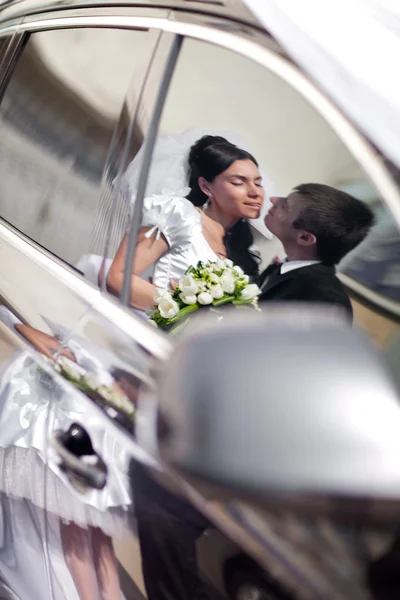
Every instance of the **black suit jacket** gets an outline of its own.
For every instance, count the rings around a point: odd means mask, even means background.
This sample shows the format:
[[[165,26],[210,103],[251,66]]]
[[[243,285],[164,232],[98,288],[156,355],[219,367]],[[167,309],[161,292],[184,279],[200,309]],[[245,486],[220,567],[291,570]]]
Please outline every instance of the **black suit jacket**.
[[[349,318],[353,319],[353,312],[350,299],[342,284],[336,276],[335,268],[321,264],[315,264],[292,270],[282,275],[276,265],[271,265],[260,275],[259,282],[262,292],[259,298],[259,302],[271,302],[288,301],[326,303],[340,307],[345,310]]]

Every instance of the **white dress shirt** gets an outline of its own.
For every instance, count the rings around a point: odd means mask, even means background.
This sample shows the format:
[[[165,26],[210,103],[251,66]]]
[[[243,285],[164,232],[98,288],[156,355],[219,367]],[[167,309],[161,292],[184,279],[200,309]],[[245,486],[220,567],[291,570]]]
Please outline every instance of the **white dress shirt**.
[[[293,261],[283,262],[280,269],[280,274],[282,275],[293,270],[315,264],[319,264],[321,262],[317,260],[299,260],[297,261]]]

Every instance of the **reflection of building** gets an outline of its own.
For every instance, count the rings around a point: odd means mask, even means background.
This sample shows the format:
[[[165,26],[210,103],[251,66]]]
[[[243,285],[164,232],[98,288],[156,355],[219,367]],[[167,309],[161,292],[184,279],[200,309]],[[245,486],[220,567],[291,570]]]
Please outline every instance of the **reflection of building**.
[[[1,216],[31,237],[70,263],[74,263],[83,254],[88,251],[98,207],[102,174],[109,147],[129,83],[131,69],[125,68],[125,84],[113,93],[119,98],[119,107],[115,99],[113,107],[114,115],[101,109],[101,103],[97,103],[97,111],[89,101],[89,96],[78,93],[79,89],[66,86],[69,82],[54,76],[42,59],[43,51],[34,44],[37,38],[31,38],[19,62],[8,87],[1,106],[2,126],[0,149],[0,176]],[[142,141],[136,137],[136,146]],[[104,72],[100,80],[105,82]]]
[[[102,168],[115,121],[104,119],[100,113],[96,113],[91,106],[84,103],[81,98],[66,88],[61,81],[54,77],[46,68],[35,49],[35,44],[30,43],[20,60],[15,74],[11,81],[4,100],[3,118],[23,135],[51,151],[62,161],[73,162],[77,171],[95,183],[101,178]]]

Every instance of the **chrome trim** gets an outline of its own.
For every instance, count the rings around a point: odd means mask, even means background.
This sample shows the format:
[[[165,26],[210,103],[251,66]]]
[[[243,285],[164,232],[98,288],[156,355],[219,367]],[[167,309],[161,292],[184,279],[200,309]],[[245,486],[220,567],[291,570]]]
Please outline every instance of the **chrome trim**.
[[[13,72],[15,66],[23,50],[26,39],[26,34],[19,32],[19,23],[15,32],[9,37],[7,47],[2,58],[0,55],[0,102],[1,102],[6,89]]]
[[[172,42],[163,72],[162,77],[157,93],[150,123],[148,131],[144,141],[143,160],[138,182],[138,186],[130,229],[127,242],[127,250],[125,259],[123,283],[120,298],[123,305],[129,306],[130,304],[132,273],[137,239],[140,227],[147,183],[149,174],[153,151],[157,136],[160,121],[165,101],[177,61],[178,60],[183,40],[183,36],[175,36]]]
[[[89,27],[132,28],[151,28],[208,42],[233,51],[259,64],[284,80],[313,106],[332,128],[364,170],[391,211],[400,228],[400,191],[390,175],[381,158],[378,157],[375,150],[363,136],[323,93],[318,90],[297,67],[288,60],[270,50],[251,41],[223,31],[200,25],[162,18],[122,16],[108,17],[96,16],[58,18],[23,23],[23,29],[30,32],[58,28]],[[0,32],[13,33],[15,25],[4,27]],[[182,12],[175,16],[182,19]]]
[[[151,9],[189,11],[194,15],[199,14],[227,18],[231,21],[239,22],[264,29],[257,18],[241,0],[230,0],[225,4],[218,2],[208,2],[199,0],[108,0],[106,5],[100,9],[114,11],[121,9],[125,10],[134,8],[147,10]],[[1,14],[8,13],[8,18],[19,16],[40,14],[46,11],[57,12],[61,11],[70,12],[83,8],[92,10],[100,8],[98,0],[61,0],[50,2],[34,0],[5,0],[0,6]]]
[[[5,37],[10,35],[10,33],[14,35],[14,34],[18,33],[19,27],[22,23],[24,19],[18,18],[20,19],[14,19],[7,23],[6,27],[4,27],[0,19],[0,38]]]
[[[123,306],[112,296],[103,292],[79,275],[64,263],[46,251],[38,248],[34,242],[27,240],[23,234],[18,233],[10,226],[0,220],[0,238],[5,240],[52,276],[56,278],[59,283],[63,285],[71,291],[99,314],[121,330],[127,332],[132,332],[132,337],[156,358],[163,360],[169,356],[172,349],[172,343],[165,334],[150,325]]]

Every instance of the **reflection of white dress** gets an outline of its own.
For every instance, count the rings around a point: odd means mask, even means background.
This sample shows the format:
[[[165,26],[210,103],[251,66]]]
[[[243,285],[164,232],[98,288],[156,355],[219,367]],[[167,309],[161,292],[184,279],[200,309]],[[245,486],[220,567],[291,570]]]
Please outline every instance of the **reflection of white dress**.
[[[91,404],[79,402],[80,394],[67,392],[70,388],[54,381],[38,369],[38,365],[27,351],[15,356],[1,376],[0,390],[0,490],[11,497],[27,499],[65,520],[74,522],[83,527],[88,525],[97,526],[110,535],[123,538],[132,529],[132,499],[128,474],[129,456],[121,441],[115,439],[106,424],[106,419],[101,419],[95,407],[91,411]],[[145,200],[143,226],[150,228],[148,234],[158,236],[162,234],[168,242],[169,250],[155,263],[153,281],[159,288],[168,288],[170,279],[178,279],[189,266],[200,261],[216,260],[216,256],[203,236],[201,215],[187,199],[164,192],[161,196],[153,196]],[[48,446],[49,437],[55,429],[66,430],[73,421],[83,424],[90,435],[95,449],[107,464],[109,470],[107,484],[103,491],[90,491],[85,495],[78,494],[55,464]],[[101,368],[101,355],[90,357],[87,349],[81,348],[75,342],[68,344],[80,364],[105,383],[109,383],[107,370]],[[16,320],[5,313],[0,315],[2,322],[13,328]]]
[[[0,386],[0,490],[10,498],[30,500],[37,507],[44,509],[68,522],[72,521],[82,527],[92,526],[99,527],[107,534],[121,538],[128,536],[134,531],[134,521],[128,469],[130,456],[120,440],[116,439],[106,425],[106,419],[101,419],[96,408],[89,402],[83,404],[80,394],[72,393],[69,384],[57,382],[43,371],[28,352],[22,352],[14,357],[2,374]],[[66,431],[73,422],[81,423],[89,432],[94,448],[106,462],[108,468],[107,485],[102,491],[90,490],[83,495],[76,491],[58,467],[57,460],[48,443],[52,434],[57,429]]]

